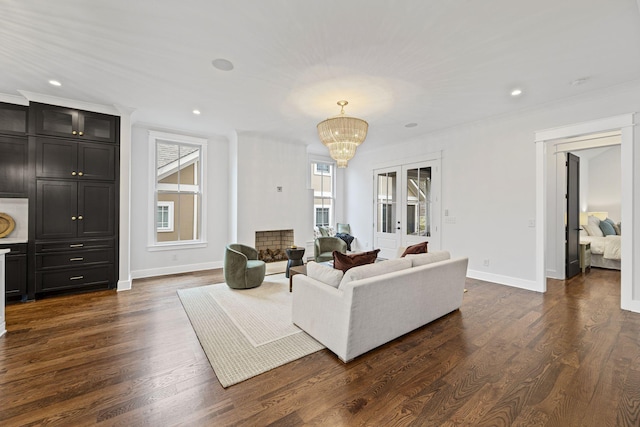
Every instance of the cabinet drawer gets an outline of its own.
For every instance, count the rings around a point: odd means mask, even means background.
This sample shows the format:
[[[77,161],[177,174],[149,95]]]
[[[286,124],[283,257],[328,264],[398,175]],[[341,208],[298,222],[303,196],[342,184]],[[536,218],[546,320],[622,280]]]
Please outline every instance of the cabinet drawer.
[[[99,239],[97,240],[69,241],[47,242],[41,242],[36,244],[36,252],[41,253],[65,251],[84,251],[89,249],[110,248],[114,247],[114,239]]]
[[[36,269],[45,269],[65,267],[73,267],[81,265],[94,264],[108,264],[114,262],[114,252],[113,248],[107,248],[103,249],[96,249],[79,251],[61,252],[38,254],[36,258]]]
[[[114,265],[99,266],[58,270],[44,271],[36,273],[36,291],[42,291],[73,289],[101,285],[107,288],[114,280]]]

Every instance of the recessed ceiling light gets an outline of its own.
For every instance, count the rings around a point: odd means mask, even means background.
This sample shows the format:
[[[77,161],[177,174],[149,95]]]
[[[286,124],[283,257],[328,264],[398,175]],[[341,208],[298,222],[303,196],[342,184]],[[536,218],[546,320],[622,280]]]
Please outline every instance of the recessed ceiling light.
[[[518,88],[511,90],[511,96],[513,96],[515,97],[520,95],[524,92],[520,89]]]
[[[215,59],[212,61],[212,65],[216,68],[223,71],[229,71],[233,70],[234,66],[233,63],[228,60],[221,58],[217,58],[219,59]]]
[[[61,82],[60,82],[56,80],[49,80],[49,84],[51,84],[51,85],[59,87],[62,86]]]
[[[405,124],[406,129],[407,128],[411,128],[419,126],[418,125],[417,123],[411,122],[413,123],[409,123]]]
[[[194,115],[200,115],[201,113],[201,111],[197,109],[194,109],[193,112]]]

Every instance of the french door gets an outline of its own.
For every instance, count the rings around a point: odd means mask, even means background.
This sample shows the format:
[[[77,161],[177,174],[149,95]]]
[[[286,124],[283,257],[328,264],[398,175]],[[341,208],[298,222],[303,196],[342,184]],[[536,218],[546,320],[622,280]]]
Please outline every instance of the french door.
[[[399,247],[406,246],[425,241],[429,241],[429,249],[440,250],[440,159],[374,170],[374,190],[375,194],[374,221],[374,247],[381,249],[379,256],[383,258],[391,258],[395,257]]]

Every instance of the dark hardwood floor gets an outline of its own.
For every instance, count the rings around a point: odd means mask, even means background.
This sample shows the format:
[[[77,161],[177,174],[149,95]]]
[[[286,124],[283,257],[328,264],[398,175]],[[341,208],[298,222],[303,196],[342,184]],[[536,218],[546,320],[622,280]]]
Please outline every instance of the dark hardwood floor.
[[[176,290],[223,281],[219,270],[133,281],[133,290],[119,293],[113,291],[52,298],[7,307],[7,334],[0,339],[0,426],[58,425],[151,426],[304,425],[331,426],[455,426],[640,426],[640,315],[620,310],[620,272],[595,269],[566,282],[551,280],[545,295],[469,279],[462,309],[366,354],[345,365],[326,349],[224,390],[218,383],[177,296]]]

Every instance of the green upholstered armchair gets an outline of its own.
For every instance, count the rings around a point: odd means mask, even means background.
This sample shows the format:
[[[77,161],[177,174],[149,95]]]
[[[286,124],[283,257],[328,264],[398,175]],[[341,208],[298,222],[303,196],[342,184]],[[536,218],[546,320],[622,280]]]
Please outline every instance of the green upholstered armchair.
[[[347,250],[347,245],[342,239],[335,237],[318,237],[314,243],[314,257],[316,262],[322,262],[329,261],[333,260],[333,251],[338,251],[342,253],[346,254]]]
[[[229,287],[236,289],[245,289],[257,287],[261,285],[264,279],[266,271],[266,266],[264,261],[258,260],[258,253],[256,249],[242,244],[230,244],[226,246],[224,265],[224,273],[225,281]]]

